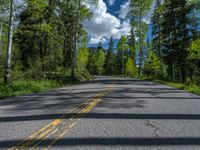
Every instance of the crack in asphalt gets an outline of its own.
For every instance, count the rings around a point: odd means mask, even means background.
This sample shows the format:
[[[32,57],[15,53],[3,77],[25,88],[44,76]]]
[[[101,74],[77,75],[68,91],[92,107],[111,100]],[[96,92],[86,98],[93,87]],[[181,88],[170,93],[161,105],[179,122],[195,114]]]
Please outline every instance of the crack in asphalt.
[[[147,127],[150,127],[154,129],[154,131],[155,137],[159,137],[158,131],[159,133],[160,128],[153,124],[153,122],[152,124],[150,120],[147,120],[145,124]]]

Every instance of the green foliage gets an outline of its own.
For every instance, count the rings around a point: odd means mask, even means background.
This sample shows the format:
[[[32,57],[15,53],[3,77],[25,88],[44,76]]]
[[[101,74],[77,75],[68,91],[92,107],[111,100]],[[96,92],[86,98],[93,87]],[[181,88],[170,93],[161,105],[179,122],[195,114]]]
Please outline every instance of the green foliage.
[[[200,39],[196,39],[198,40],[193,41],[191,45],[188,50],[189,54],[188,58],[191,59],[200,60]]]
[[[125,62],[128,57],[127,55],[129,54],[128,51],[130,47],[127,45],[127,38],[124,36],[122,36],[119,41],[117,45],[117,56],[116,60],[117,64],[116,67],[116,71],[118,75],[124,75],[125,73]]]
[[[194,40],[191,45],[188,49],[188,62],[190,69],[189,67],[190,71],[190,80],[192,80],[194,84],[199,85],[200,87],[200,39],[196,39],[198,40]]]
[[[161,80],[163,81],[159,80],[152,80],[155,82],[167,85],[173,87],[187,91],[192,93],[200,95],[200,87],[196,85],[190,84],[189,85],[175,82],[165,81]]]
[[[138,72],[137,68],[134,63],[134,61],[130,58],[129,57],[125,65],[125,75],[129,77],[138,77]]]
[[[97,54],[96,56],[95,54],[95,64],[96,70],[98,75],[102,75],[103,73],[103,69],[105,58],[105,54],[103,50],[101,49],[100,49]]]
[[[104,51],[102,50],[104,49],[94,49],[93,51],[93,48],[90,52],[88,65],[87,67],[89,71],[92,75],[102,75],[104,71],[104,65],[106,56]]]
[[[150,52],[145,62],[144,67],[144,72],[145,74],[153,77],[157,77],[166,76],[166,73],[163,66],[162,65],[161,61],[158,58],[154,53],[155,52],[150,51]]]
[[[83,48],[85,47],[81,48],[78,50],[77,60],[77,64],[78,70],[81,70],[82,71],[86,69],[88,62],[89,52],[88,48]]]
[[[104,71],[106,75],[111,75],[115,74],[115,68],[116,64],[115,66],[116,61],[114,52],[113,51],[114,41],[113,43],[113,38],[111,37],[109,44],[109,48],[107,53],[106,56],[104,66]]]
[[[15,81],[10,85],[5,85],[1,83],[0,84],[0,98],[3,98],[13,96],[21,95],[31,93],[40,92],[49,89],[54,88],[59,86],[59,84],[55,81],[46,80],[42,81],[25,80],[21,81]]]
[[[145,41],[147,34],[148,26],[146,22],[144,22],[143,18],[149,11],[150,10],[153,3],[153,0],[131,0],[130,3],[131,9],[130,16],[131,14],[132,25],[134,29],[135,27],[136,37],[138,37],[138,41],[137,46],[139,50],[139,61],[140,77],[142,74],[142,70],[144,55],[144,50],[146,42]]]

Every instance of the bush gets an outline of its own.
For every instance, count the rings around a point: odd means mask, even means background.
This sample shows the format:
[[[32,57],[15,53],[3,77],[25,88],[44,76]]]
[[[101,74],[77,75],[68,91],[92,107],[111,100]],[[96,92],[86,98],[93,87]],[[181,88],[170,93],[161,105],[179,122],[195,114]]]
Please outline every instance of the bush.
[[[161,79],[166,78],[168,74],[167,73],[167,66],[163,64],[155,54],[151,51],[148,56],[147,60],[145,61],[144,68],[144,74],[151,77],[152,78],[157,78]]]
[[[30,93],[34,93],[39,92],[59,86],[59,83],[58,83],[54,81],[46,80],[42,81],[38,81],[28,80],[22,81],[18,80],[20,81],[15,81],[11,84],[9,85],[5,85],[2,83],[0,83],[0,98],[3,98],[13,96],[21,95]]]
[[[129,57],[125,65],[125,75],[129,77],[138,77],[138,72],[137,68],[134,64],[132,59],[130,58]]]

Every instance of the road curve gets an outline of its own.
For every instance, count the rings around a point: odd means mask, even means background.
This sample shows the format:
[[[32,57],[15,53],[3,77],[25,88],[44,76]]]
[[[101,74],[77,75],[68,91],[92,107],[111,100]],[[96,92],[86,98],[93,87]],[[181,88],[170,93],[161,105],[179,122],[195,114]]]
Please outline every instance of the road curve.
[[[200,150],[200,97],[198,96],[181,90],[147,81],[135,80],[127,78],[105,77],[98,77],[93,81],[67,87],[57,89],[47,92],[37,94],[33,94],[0,100],[0,150],[9,149],[9,150],[20,149],[35,149],[70,150],[143,150],[166,150]]]

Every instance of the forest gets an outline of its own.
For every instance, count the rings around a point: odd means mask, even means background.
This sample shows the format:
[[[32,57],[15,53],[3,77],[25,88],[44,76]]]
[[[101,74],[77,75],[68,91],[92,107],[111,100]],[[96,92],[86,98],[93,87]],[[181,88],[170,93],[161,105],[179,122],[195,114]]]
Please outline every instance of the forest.
[[[89,47],[88,42],[88,34],[83,25],[83,23],[91,18],[93,14],[88,7],[88,5],[98,6],[98,0],[4,0],[0,0],[0,98],[41,91],[52,88],[75,83],[92,79],[96,75],[118,76],[139,79],[154,80],[191,91],[200,95],[200,0],[130,0],[130,11],[126,17],[130,20],[131,29],[129,35],[121,35],[120,39],[116,41],[112,36],[109,40],[109,48],[105,49],[101,41],[97,47]],[[151,21],[150,25],[145,22],[144,18],[152,8],[154,8],[151,17]],[[151,35],[148,34],[150,27],[152,31]]]

